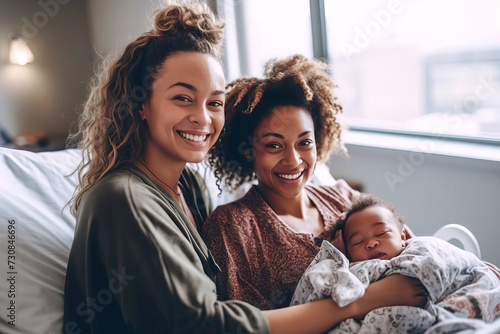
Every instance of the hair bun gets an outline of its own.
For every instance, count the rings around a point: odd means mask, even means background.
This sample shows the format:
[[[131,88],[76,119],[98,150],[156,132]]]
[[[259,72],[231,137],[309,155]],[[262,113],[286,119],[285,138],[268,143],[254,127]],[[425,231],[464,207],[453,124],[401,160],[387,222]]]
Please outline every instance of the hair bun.
[[[206,41],[216,47],[222,43],[223,35],[224,22],[217,19],[207,5],[199,2],[189,2],[191,3],[176,4],[167,7],[156,14],[153,32],[160,36],[169,34],[190,35],[196,39],[201,39]]]

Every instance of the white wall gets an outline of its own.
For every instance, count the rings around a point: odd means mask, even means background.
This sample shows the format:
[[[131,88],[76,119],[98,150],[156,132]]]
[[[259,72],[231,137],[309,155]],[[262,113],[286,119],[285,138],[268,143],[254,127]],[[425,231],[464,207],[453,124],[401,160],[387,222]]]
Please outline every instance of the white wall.
[[[418,235],[432,235],[440,226],[450,223],[462,224],[472,231],[478,240],[481,247],[482,259],[500,265],[500,162],[477,159],[454,157],[428,153],[406,151],[347,144],[350,160],[337,156],[333,157],[327,162],[334,177],[362,183],[365,192],[374,194],[396,205],[400,212],[406,219],[413,231]],[[397,182],[387,182],[387,175],[399,177]]]
[[[143,33],[152,29],[154,15],[154,11],[165,1],[159,0],[87,0],[89,8],[89,19],[94,50],[100,54],[105,55],[111,52],[120,51],[130,42],[134,40]]]

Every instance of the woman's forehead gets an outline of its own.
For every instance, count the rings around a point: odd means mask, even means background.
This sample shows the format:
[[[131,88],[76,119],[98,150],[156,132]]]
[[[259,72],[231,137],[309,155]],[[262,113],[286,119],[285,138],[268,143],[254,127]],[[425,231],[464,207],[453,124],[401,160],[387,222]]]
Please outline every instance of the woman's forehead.
[[[162,67],[158,75],[157,81],[161,81],[164,85],[169,86],[179,82],[186,83],[196,88],[200,86],[216,91],[224,92],[225,88],[225,80],[223,70],[221,65],[216,58],[211,55],[193,52],[182,52],[170,56],[163,62]]]

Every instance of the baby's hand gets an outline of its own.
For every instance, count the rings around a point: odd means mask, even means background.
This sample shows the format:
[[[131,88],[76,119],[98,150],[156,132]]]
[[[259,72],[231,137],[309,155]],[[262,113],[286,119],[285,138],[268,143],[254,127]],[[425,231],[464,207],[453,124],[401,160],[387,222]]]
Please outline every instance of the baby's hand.
[[[346,247],[343,239],[342,232],[341,230],[338,230],[335,235],[332,241],[332,244],[345,255],[346,255]]]

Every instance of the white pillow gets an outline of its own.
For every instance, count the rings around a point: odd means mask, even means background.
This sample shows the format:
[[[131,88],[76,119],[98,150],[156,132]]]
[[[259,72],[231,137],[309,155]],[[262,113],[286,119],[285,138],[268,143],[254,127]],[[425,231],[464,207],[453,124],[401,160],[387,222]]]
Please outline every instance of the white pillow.
[[[73,194],[77,184],[77,174],[73,173],[81,159],[80,150],[68,150],[38,153],[4,148],[0,148],[0,301],[0,333],[45,333],[62,333],[64,280],[67,262],[75,227],[75,219],[69,212],[67,203]]]

